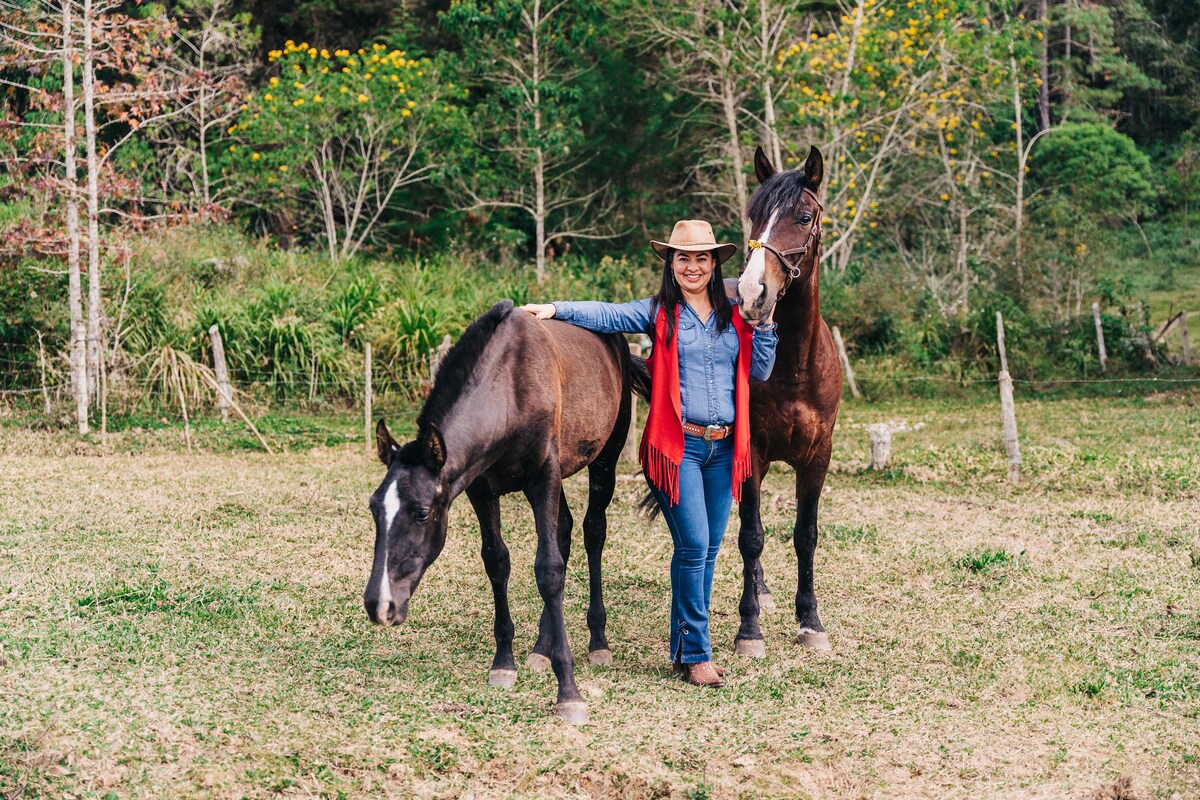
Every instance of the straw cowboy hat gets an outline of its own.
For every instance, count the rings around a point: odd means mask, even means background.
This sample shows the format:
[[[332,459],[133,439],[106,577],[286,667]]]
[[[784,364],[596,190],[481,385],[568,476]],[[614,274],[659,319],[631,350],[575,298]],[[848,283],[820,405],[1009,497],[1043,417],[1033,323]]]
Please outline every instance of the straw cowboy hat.
[[[725,262],[737,249],[736,245],[731,243],[717,244],[711,225],[705,220],[681,220],[676,223],[669,241],[665,243],[653,239],[650,243],[655,252],[665,259],[670,249],[690,252],[717,250],[718,261]]]

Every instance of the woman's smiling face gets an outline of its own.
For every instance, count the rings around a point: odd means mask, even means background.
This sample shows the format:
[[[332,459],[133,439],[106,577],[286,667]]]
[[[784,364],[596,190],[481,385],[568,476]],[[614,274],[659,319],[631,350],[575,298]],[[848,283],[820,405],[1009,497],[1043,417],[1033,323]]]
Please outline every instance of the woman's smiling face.
[[[715,262],[712,251],[689,252],[685,251],[675,251],[672,262],[672,269],[678,284],[685,292],[692,293],[704,292],[711,277]]]

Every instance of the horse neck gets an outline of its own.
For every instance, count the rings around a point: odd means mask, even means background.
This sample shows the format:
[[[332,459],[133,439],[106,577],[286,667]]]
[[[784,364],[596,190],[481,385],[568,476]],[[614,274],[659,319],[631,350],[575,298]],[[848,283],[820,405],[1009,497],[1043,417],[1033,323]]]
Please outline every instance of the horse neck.
[[[773,318],[778,325],[778,342],[773,376],[794,377],[809,370],[817,348],[822,324],[819,308],[819,267],[814,269],[808,281],[803,284],[794,283],[778,301]]]
[[[486,413],[507,405],[501,394],[506,391],[489,378],[496,374],[489,353],[484,353],[476,367],[478,375],[470,381],[436,424],[445,444],[446,460],[439,477],[450,487],[451,497],[455,497],[496,462],[497,454],[504,448],[509,432],[504,424],[504,416]]]

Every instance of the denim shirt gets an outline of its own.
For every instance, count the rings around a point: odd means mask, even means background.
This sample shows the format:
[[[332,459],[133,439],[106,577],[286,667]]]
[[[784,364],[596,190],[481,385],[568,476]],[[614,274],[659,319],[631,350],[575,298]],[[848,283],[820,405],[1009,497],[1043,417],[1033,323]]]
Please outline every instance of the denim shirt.
[[[680,392],[683,417],[687,421],[703,425],[729,425],[735,420],[734,394],[739,343],[735,325],[730,323],[722,333],[717,330],[716,313],[710,313],[707,323],[684,301],[680,306],[680,316],[676,336],[680,369]],[[652,298],[618,304],[594,301],[554,302],[555,318],[600,333],[645,333],[653,337]],[[754,329],[750,375],[752,380],[765,381],[770,375],[774,364],[777,341],[776,326],[772,324]]]

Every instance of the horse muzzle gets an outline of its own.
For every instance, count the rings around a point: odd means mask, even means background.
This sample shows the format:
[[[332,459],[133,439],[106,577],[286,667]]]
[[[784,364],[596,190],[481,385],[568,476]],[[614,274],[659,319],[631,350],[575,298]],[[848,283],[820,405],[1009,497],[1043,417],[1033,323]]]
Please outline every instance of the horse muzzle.
[[[393,600],[382,599],[373,604],[364,600],[364,605],[371,622],[386,627],[396,626],[404,623],[407,617],[409,604],[407,599],[399,604]]]
[[[410,601],[415,582],[405,579],[396,584],[380,585],[373,583],[368,586],[363,598],[364,607],[369,618],[373,623],[386,627],[403,624],[407,618]]]

